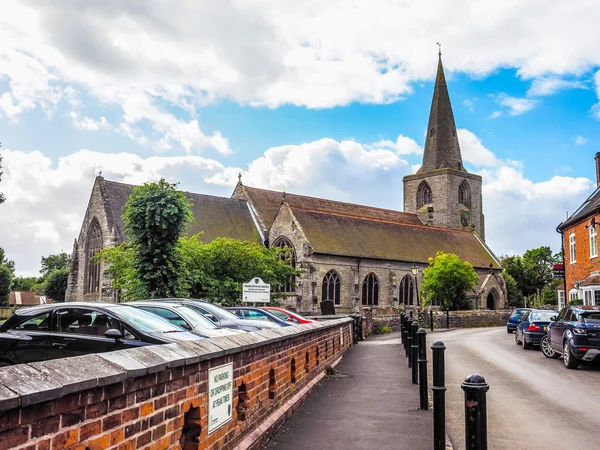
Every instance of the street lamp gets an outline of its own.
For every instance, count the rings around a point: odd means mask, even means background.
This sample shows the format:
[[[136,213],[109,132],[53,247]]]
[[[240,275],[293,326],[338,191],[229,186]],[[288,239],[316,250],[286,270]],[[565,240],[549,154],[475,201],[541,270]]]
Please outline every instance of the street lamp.
[[[418,286],[417,275],[419,270],[417,265],[415,264],[417,263],[413,263],[413,265],[411,268],[411,270],[414,276],[415,280],[416,291],[417,301],[417,306],[420,306],[420,302]]]

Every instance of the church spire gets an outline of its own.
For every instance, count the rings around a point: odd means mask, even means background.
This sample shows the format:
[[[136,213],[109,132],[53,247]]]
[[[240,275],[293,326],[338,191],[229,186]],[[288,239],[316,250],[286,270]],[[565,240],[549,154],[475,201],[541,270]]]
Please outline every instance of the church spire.
[[[438,65],[433,97],[429,119],[422,166],[417,173],[427,172],[436,169],[449,168],[464,171],[458,138],[449,95],[445,78],[441,57],[441,45],[440,48]]]

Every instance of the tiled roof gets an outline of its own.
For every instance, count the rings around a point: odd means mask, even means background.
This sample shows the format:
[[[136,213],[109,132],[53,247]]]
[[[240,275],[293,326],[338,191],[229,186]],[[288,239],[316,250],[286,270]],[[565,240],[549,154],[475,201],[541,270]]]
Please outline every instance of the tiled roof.
[[[293,208],[299,208],[308,210],[333,213],[373,219],[384,220],[392,222],[418,225],[422,224],[416,214],[412,214],[391,210],[324,199],[292,194],[268,190],[244,186],[243,187],[253,204],[264,221],[267,228],[270,228],[278,212],[283,200]]]
[[[228,198],[184,192],[186,196],[192,204],[193,221],[185,232],[189,235],[193,235],[203,231],[202,241],[209,242],[219,237],[228,237],[244,241],[250,241],[261,243],[261,238],[250,212],[247,202]],[[114,220],[119,232],[123,235],[123,228],[124,224],[122,218],[124,207],[135,186],[111,181],[104,181],[104,187],[107,198]]]
[[[577,223],[595,213],[597,213],[600,208],[600,188],[597,188],[579,207],[566,221],[559,225],[559,229],[563,230],[569,226]]]
[[[478,268],[500,268],[498,262],[475,234],[469,232],[380,220],[306,210],[298,208],[291,208],[299,223],[316,253],[411,262],[427,263],[429,257],[435,257],[437,250],[456,254]]]

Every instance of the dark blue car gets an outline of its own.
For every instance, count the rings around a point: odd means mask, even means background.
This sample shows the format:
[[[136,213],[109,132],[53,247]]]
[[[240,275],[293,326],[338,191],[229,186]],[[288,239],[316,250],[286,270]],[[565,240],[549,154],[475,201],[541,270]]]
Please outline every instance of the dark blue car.
[[[523,315],[527,312],[531,310],[530,308],[518,308],[513,311],[507,322],[507,332],[512,333],[516,331],[517,327],[520,322]]]
[[[542,338],[545,336],[547,328],[553,319],[558,313],[558,311],[552,310],[530,310],[523,315],[519,324],[515,332],[515,342],[517,345],[522,344],[523,349],[526,350],[531,349],[533,345],[540,345]]]
[[[285,327],[294,325],[293,323],[283,320],[271,313],[257,307],[230,307],[225,308],[238,316],[243,319],[262,320],[268,321],[279,325]]]
[[[565,367],[569,369],[576,369],[581,361],[600,361],[600,306],[568,306],[563,308],[555,319],[548,327],[548,339],[551,349],[555,352],[553,357],[543,352],[548,357],[554,358],[562,354]]]

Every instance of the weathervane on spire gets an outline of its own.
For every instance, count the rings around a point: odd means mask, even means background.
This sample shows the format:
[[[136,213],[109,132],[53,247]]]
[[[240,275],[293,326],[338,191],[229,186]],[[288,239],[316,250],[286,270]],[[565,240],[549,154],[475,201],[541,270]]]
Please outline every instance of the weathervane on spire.
[[[437,42],[435,43],[438,45],[439,49],[438,57],[439,55],[441,58],[441,43]]]
[[[102,170],[100,170],[99,173],[99,177],[102,177]]]

